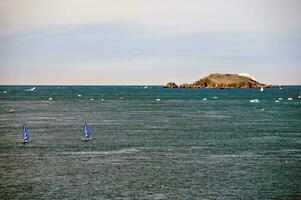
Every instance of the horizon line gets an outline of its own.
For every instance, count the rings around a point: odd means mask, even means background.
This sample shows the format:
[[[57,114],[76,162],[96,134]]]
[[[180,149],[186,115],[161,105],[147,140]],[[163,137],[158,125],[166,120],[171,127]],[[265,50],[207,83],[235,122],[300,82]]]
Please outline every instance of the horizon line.
[[[161,85],[162,84],[0,84],[0,88],[2,86],[165,86],[165,84]],[[273,86],[301,86],[301,84],[270,84]]]

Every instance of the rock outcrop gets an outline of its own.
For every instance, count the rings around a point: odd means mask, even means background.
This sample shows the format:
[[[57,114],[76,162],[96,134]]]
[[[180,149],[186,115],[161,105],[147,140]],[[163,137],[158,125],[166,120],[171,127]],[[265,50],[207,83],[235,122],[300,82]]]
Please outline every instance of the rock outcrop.
[[[167,88],[178,88],[178,87],[174,82],[170,82],[166,84],[167,85],[163,87]]]
[[[222,89],[227,88],[259,88],[264,87],[262,88],[272,87],[272,86],[257,82],[253,77],[244,75],[234,74],[223,74],[215,73],[217,74],[212,74],[201,79],[191,84],[184,83],[179,86],[178,86],[174,83],[169,83],[164,87],[169,88],[218,88]]]

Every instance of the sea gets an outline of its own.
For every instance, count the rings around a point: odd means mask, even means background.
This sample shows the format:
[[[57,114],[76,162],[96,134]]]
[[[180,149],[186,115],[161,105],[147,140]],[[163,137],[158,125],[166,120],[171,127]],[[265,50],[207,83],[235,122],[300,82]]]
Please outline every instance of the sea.
[[[242,199],[301,199],[301,86],[287,86],[265,89],[261,92],[257,89],[166,89],[161,86],[71,86],[0,86],[0,199],[127,199]],[[32,142],[25,144],[21,142],[21,126],[27,124]],[[93,140],[83,141],[83,122],[88,124]]]

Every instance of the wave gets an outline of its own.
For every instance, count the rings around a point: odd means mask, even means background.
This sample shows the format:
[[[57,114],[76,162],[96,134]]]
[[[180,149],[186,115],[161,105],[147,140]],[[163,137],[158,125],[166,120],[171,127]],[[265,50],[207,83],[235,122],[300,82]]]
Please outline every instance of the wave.
[[[130,148],[132,149],[125,149],[113,151],[88,151],[72,152],[62,152],[59,154],[68,155],[105,155],[118,154],[135,153],[140,151],[135,148]]]

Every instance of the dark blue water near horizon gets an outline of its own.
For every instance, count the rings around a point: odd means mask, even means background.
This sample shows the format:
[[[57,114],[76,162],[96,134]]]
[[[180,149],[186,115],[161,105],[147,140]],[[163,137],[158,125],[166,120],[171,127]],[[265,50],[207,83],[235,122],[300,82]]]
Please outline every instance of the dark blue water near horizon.
[[[301,199],[301,86],[284,86],[282,90],[275,88],[265,89],[262,93],[257,89],[165,89],[160,86],[79,86],[62,86],[36,86],[35,91],[25,91],[32,86],[0,86],[0,199]],[[21,142],[21,125],[27,123],[33,141],[25,146]],[[88,142],[82,141],[82,123],[87,121],[94,139]],[[253,99],[258,99],[258,103],[250,103]],[[15,112],[9,113],[12,108]]]

